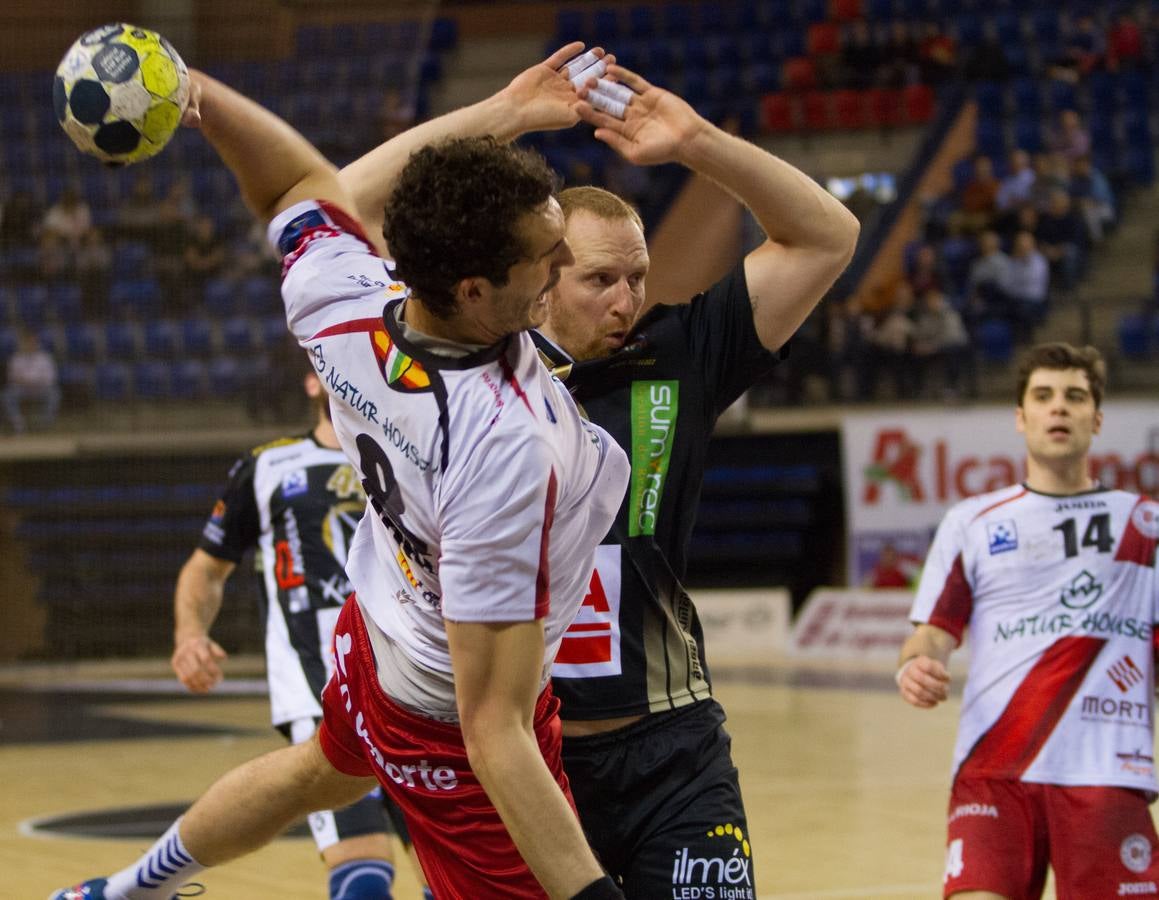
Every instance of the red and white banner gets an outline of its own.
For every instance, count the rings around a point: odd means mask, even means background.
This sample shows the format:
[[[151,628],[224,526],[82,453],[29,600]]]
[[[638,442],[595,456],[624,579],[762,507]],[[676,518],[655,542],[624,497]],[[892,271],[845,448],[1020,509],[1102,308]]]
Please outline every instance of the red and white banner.
[[[1012,405],[929,412],[899,409],[846,414],[841,425],[848,542],[848,577],[850,586],[900,587],[913,583],[935,528],[948,507],[965,498],[1015,483],[1025,477],[1025,443],[1016,428]],[[1159,495],[1159,403],[1122,402],[1105,404],[1103,429],[1092,445],[1092,471],[1104,485]]]
[[[854,659],[877,660],[891,664],[896,662],[901,646],[914,628],[908,619],[913,595],[909,590],[855,590],[820,588],[810,594],[793,625],[790,641],[790,650],[794,655],[823,657],[831,659]]]

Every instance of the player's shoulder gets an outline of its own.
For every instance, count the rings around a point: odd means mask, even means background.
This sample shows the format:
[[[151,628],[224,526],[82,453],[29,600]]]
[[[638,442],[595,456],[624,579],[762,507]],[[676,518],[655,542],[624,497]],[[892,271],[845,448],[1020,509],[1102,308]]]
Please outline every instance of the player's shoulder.
[[[255,460],[269,453],[283,448],[287,448],[299,445],[306,441],[309,441],[309,437],[304,435],[296,436],[285,436],[274,439],[258,445],[252,448],[249,452],[249,456]]]
[[[947,518],[954,518],[966,524],[996,513],[1000,510],[1010,511],[1017,507],[1018,502],[1026,498],[1030,493],[1023,484],[1016,484],[968,497],[954,504],[947,513]]]

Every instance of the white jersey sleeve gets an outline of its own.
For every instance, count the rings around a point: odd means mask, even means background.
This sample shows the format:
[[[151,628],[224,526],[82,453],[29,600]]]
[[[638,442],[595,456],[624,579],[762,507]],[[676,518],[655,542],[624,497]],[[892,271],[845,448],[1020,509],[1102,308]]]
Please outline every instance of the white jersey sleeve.
[[[322,201],[304,201],[286,209],[272,220],[268,229],[269,240],[282,256],[282,293],[289,328],[298,342],[304,342],[323,330],[366,317],[380,316],[387,300],[407,295],[406,287],[395,279],[388,263],[376,254],[357,221],[332,204]]]
[[[476,447],[469,463],[443,483],[439,499],[439,521],[443,538],[440,570],[444,616],[453,621],[523,621],[542,618],[550,607],[548,552],[558,484],[548,446],[531,433],[513,445],[490,439]]]

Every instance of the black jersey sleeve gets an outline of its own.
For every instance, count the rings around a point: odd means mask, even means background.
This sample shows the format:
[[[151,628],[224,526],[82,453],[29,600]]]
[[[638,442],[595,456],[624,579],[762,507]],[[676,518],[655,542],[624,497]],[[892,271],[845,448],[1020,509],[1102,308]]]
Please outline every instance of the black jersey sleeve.
[[[742,260],[722,279],[681,309],[689,342],[690,362],[701,371],[710,401],[718,415],[739,398],[749,387],[787,355],[788,344],[776,352],[769,352],[761,343],[757,334]]]
[[[212,556],[235,563],[239,562],[246,551],[256,544],[260,533],[260,518],[254,491],[254,475],[257,457],[253,454],[247,454],[236,461],[230,470],[226,487],[221,497],[216,502],[202,532],[198,547]]]

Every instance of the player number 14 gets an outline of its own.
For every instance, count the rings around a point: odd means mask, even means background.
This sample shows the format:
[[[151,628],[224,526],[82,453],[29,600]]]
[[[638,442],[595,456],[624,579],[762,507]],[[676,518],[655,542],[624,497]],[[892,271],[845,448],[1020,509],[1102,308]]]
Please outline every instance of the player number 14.
[[[1083,533],[1081,541],[1081,547],[1095,547],[1099,553],[1109,553],[1114,545],[1114,538],[1111,532],[1109,513],[1100,513],[1092,516]],[[1077,556],[1080,550],[1076,520],[1071,518],[1053,527],[1053,530],[1059,531],[1063,537],[1065,557],[1069,558]]]

